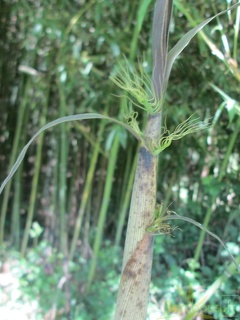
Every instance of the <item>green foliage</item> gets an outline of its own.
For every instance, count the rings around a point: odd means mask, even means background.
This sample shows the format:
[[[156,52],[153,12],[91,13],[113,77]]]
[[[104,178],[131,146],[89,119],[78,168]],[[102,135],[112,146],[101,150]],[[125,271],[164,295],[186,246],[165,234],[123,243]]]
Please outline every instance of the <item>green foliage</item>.
[[[154,155],[157,155],[171,145],[172,141],[180,140],[180,139],[189,134],[191,134],[196,133],[209,127],[209,123],[208,120],[202,122],[197,119],[192,119],[193,116],[190,116],[190,117],[177,126],[173,132],[171,134],[169,131],[166,127],[163,130],[163,132],[160,137],[156,143],[152,142],[150,144],[150,149]]]
[[[162,101],[154,105],[148,92],[151,87],[148,76],[151,64],[150,44],[152,40],[149,35],[152,22],[151,1],[119,1],[77,1],[56,3],[52,1],[37,1],[3,2],[4,17],[1,21],[1,29],[7,32],[1,33],[1,61],[0,174],[2,182],[9,172],[8,164],[14,162],[22,147],[39,130],[43,106],[48,98],[47,123],[58,117],[60,101],[59,82],[62,89],[61,96],[66,105],[65,113],[67,117],[77,113],[87,112],[108,114],[116,118],[121,110],[132,133],[137,132],[138,139],[143,143],[142,129],[145,121],[140,109],[138,116],[133,109],[134,104],[145,103],[150,113],[162,107]],[[171,72],[170,85],[166,91],[164,105],[167,124],[159,141],[152,149],[156,154],[164,149],[159,158],[158,189],[157,200],[165,204],[173,202],[173,211],[202,223],[209,208],[212,212],[209,229],[223,239],[233,256],[237,258],[239,243],[239,144],[239,38],[237,22],[240,15],[239,8],[221,16],[217,21],[212,21],[179,56]],[[38,320],[55,306],[60,310],[59,319],[65,318],[66,287],[56,288],[64,275],[64,257],[58,253],[60,233],[59,228],[60,195],[55,191],[60,189],[60,132],[57,127],[46,132],[35,206],[34,221],[45,230],[31,228],[32,235],[47,240],[48,244],[42,242],[37,246],[37,237],[31,240],[28,247],[27,260],[21,260],[18,253],[10,251],[11,246],[18,248],[25,225],[32,179],[35,171],[36,146],[30,147],[19,173],[14,179],[8,194],[1,194],[1,215],[4,202],[7,203],[4,237],[7,246],[3,251],[0,276],[5,278],[4,261],[11,261],[11,273],[20,279],[21,296],[12,294],[8,304],[27,305],[27,301],[34,300],[30,309]],[[71,276],[69,282],[73,319],[107,319],[111,315],[116,294],[118,277],[121,267],[121,255],[103,241],[103,248],[100,252],[95,280],[88,297],[83,294],[89,269],[91,257],[84,255],[80,248],[83,243],[85,249],[91,252],[95,233],[107,169],[109,155],[115,135],[119,136],[121,145],[112,182],[111,198],[102,237],[113,241],[120,219],[118,213],[130,204],[122,202],[127,188],[123,177],[130,176],[135,167],[125,165],[135,154],[136,142],[114,124],[107,123],[107,129],[100,139],[100,154],[96,161],[97,165],[89,186],[82,227],[69,269]],[[208,287],[223,271],[229,260],[227,253],[219,244],[206,234],[198,262],[193,260],[199,237],[198,227],[177,221],[183,232],[174,232],[174,237],[155,237],[155,249],[149,319],[174,315],[184,316]],[[69,144],[66,153],[66,205],[61,210],[65,211],[66,243],[63,249],[68,250],[68,240],[72,240],[78,210],[83,199],[82,192],[99,129],[99,119],[81,123],[82,127],[66,124],[65,138]],[[176,0],[170,32],[169,48],[173,48],[187,31],[216,13],[226,9],[226,2],[217,2]],[[137,84],[141,86],[140,99],[131,98],[133,105],[127,105],[127,114],[123,102],[115,98],[110,94],[119,94],[109,79],[109,74],[115,75],[117,62],[122,60],[122,56],[131,57],[127,70],[127,82],[135,89],[132,73],[139,69],[139,62],[135,61],[134,56],[142,56],[144,51],[146,58],[137,75]],[[176,128],[182,127],[190,115],[195,113],[201,119],[213,118],[213,126],[207,130],[177,142],[173,139]],[[222,300],[224,295],[235,295],[240,284],[238,275],[232,275],[214,294],[204,310],[221,320],[224,314],[215,308]],[[123,246],[126,229],[126,221],[120,242]],[[160,314],[164,304],[166,313]],[[175,57],[173,50],[169,61]],[[150,4],[149,15],[145,12]],[[234,304],[235,313],[240,312]],[[156,223],[154,231],[159,231]]]
[[[24,311],[24,306],[28,305],[29,313],[34,312],[36,319],[43,319],[48,314],[56,312],[56,317],[53,319],[65,319],[68,315],[66,304],[70,303],[70,311],[71,319],[76,320],[111,319],[118,286],[120,257],[118,252],[114,248],[110,246],[110,242],[106,243],[99,257],[96,280],[88,295],[84,294],[84,285],[87,274],[88,274],[89,262],[80,255],[78,263],[70,262],[68,266],[68,273],[66,274],[64,270],[64,264],[66,260],[63,255],[58,253],[52,249],[50,245],[45,242],[41,242],[38,246],[28,252],[26,259],[21,259],[19,255],[16,251],[11,251],[7,253],[4,247],[1,251],[2,262],[9,271],[5,276],[13,275],[9,284],[12,288],[11,292],[5,293],[3,299],[5,305],[0,305],[4,313],[11,315],[11,304],[16,303],[19,307],[19,317]],[[67,293],[67,287],[70,293],[70,298]],[[78,271],[80,266],[81,272]]]
[[[130,94],[135,100],[133,100],[127,96],[126,96],[133,104],[139,108],[145,110],[149,114],[159,113],[162,109],[162,103],[154,93],[154,91],[151,79],[145,70],[141,62],[138,63],[138,69],[134,70],[131,66],[127,60],[126,60],[124,64],[119,63],[117,71],[112,74],[110,78],[115,84],[123,90]]]
[[[166,211],[164,212],[162,204],[157,204],[156,206],[155,215],[154,219],[153,224],[146,229],[147,232],[153,235],[171,235],[174,230],[178,229],[180,228],[176,227],[173,228],[169,225],[170,224],[163,221],[166,220],[167,216],[173,213],[166,209]]]

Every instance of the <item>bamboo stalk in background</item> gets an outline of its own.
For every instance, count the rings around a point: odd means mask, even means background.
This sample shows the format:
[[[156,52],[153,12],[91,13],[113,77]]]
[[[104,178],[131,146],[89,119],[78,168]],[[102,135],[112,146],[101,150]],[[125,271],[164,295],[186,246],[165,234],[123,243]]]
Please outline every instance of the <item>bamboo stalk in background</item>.
[[[54,150],[53,159],[55,160],[56,164],[53,168],[52,186],[52,190],[48,212],[46,216],[45,224],[43,225],[47,226],[44,231],[44,237],[52,246],[56,246],[55,240],[56,241],[57,240],[58,230],[57,232],[58,224],[57,225],[58,218],[57,214],[58,210],[58,189],[57,189],[59,177],[59,168],[57,164],[59,152],[60,147],[58,143],[58,137],[54,137],[53,139],[54,143],[52,141],[52,147],[54,144]],[[48,189],[51,186],[47,186]]]
[[[147,13],[149,5],[150,5],[151,1],[152,0],[142,0],[139,5],[137,15],[136,24],[133,33],[133,37],[132,37],[130,50],[129,59],[130,61],[134,61],[134,60],[136,56],[138,39],[139,39],[139,35],[141,31],[144,19]]]
[[[66,123],[62,123],[60,127],[60,150],[59,173],[59,187],[58,192],[59,202],[60,224],[60,231],[59,235],[60,249],[61,252],[66,252],[66,245],[67,247],[66,241],[67,237],[66,235],[67,231],[66,224],[66,193],[67,187],[66,183],[67,177],[67,158],[68,152],[67,127]],[[60,99],[60,103],[59,116],[64,117],[67,112],[66,100],[65,95],[63,88],[63,84],[58,80],[57,82],[58,86],[58,90]]]
[[[91,155],[91,160],[88,171],[84,188],[82,195],[81,202],[77,217],[75,223],[75,224],[72,241],[71,243],[70,250],[69,259],[72,260],[74,256],[79,236],[86,207],[89,198],[91,187],[91,185],[93,181],[93,177],[95,170],[99,154],[100,149],[100,145],[102,138],[103,133],[105,126],[105,122],[101,122],[100,127],[98,133],[98,138],[96,143],[93,147],[93,151]]]
[[[119,196],[117,198],[116,205],[121,208],[121,204],[123,204],[124,199],[128,183],[131,170],[131,167],[133,163],[132,161],[133,159],[133,147],[131,144],[128,149],[127,147],[127,157],[126,161],[123,162],[123,166],[121,168],[121,172],[123,172],[119,174],[120,180],[119,178],[118,183],[117,189],[116,191]],[[120,209],[119,212],[121,211]]]
[[[28,77],[24,91],[24,94],[20,104],[17,118],[16,129],[13,143],[12,150],[9,162],[8,171],[11,169],[16,159],[18,150],[19,142],[21,138],[21,133],[23,122],[25,112],[29,97],[29,90],[31,85],[31,81],[30,77]],[[12,181],[11,179],[6,187],[3,196],[3,200],[1,208],[0,230],[0,245],[3,243],[4,239],[4,231],[6,216],[9,199]]]
[[[103,195],[105,179],[106,179],[106,174],[107,168],[109,156],[108,157],[108,158],[102,157],[99,158],[99,162],[98,167],[99,174],[96,189],[96,197],[94,200],[94,205],[91,205],[95,208],[94,209],[91,215],[91,228],[93,225],[93,227],[97,225],[98,218],[99,214],[99,209],[101,206],[102,199]],[[91,192],[93,188],[93,186],[92,185],[91,188]]]
[[[86,211],[84,224],[83,235],[83,245],[86,250],[85,251],[85,257],[91,256],[91,252],[92,252],[89,245],[89,240],[90,222],[91,218],[92,206],[91,198],[92,190],[91,185],[90,193],[87,205],[86,206]]]
[[[22,184],[22,180],[23,164],[21,164],[21,165],[15,176],[14,181],[14,186],[13,203],[11,225],[11,237],[13,245],[18,249],[20,248],[20,227],[21,205],[21,198]],[[22,131],[21,137],[22,141],[21,140],[22,147],[25,143],[27,134],[27,126],[25,126],[25,131],[23,128]],[[24,119],[24,123],[29,123],[30,107],[28,107],[25,113]],[[36,103],[32,102],[34,103],[33,108],[34,109]]]
[[[116,247],[120,245],[120,243],[122,235],[128,208],[129,208],[129,205],[132,192],[133,185],[136,169],[137,162],[138,158],[138,153],[136,153],[133,160],[132,164],[130,168],[130,171],[131,172],[127,171],[128,181],[126,188],[126,190],[124,194],[122,204],[120,208],[120,211],[118,219],[116,234],[115,239],[115,245]]]
[[[238,135],[239,135],[240,127],[240,116],[239,118],[236,127],[229,141],[229,142],[225,156],[221,166],[217,180],[218,183],[222,182],[224,175],[225,175],[229,158],[236,143]],[[216,201],[217,195],[216,196],[212,196],[211,203],[211,204],[208,209],[204,219],[203,226],[208,229],[208,225],[212,215],[213,214]],[[198,242],[195,252],[194,257],[195,260],[198,261],[200,256],[205,236],[205,231],[201,230],[200,236]]]
[[[75,194],[75,183],[77,179],[78,169],[78,165],[81,166],[80,159],[78,152],[79,150],[77,144],[76,146],[72,146],[73,148],[71,158],[72,162],[71,167],[71,176],[70,181],[68,185],[67,199],[67,203],[66,208],[67,206],[67,212],[72,216],[75,212],[76,208],[76,204],[74,200]]]
[[[174,172],[172,176],[169,180],[168,190],[167,188],[165,198],[163,204],[163,213],[166,209],[167,210],[168,205],[169,207],[170,200],[172,193],[172,188],[173,186],[176,181],[176,172]]]
[[[98,223],[94,242],[93,251],[93,258],[91,262],[90,269],[87,282],[86,292],[88,292],[92,283],[95,274],[97,262],[99,251],[101,245],[104,227],[106,218],[107,210],[109,205],[111,192],[112,191],[113,183],[112,183],[114,176],[114,172],[119,146],[119,136],[117,132],[116,132],[111,149],[109,156],[108,166],[106,179],[104,189]]]
[[[14,189],[13,206],[12,210],[11,229],[11,241],[14,246],[18,251],[20,246],[20,244],[19,246],[20,236],[20,224],[21,206],[20,202],[21,198],[21,182],[22,170],[23,166],[21,165],[15,176],[14,181]]]
[[[44,134],[42,134],[39,138],[37,146],[36,157],[35,165],[34,170],[34,177],[33,175],[31,190],[29,203],[25,228],[21,245],[21,256],[24,257],[26,253],[27,246],[29,238],[29,234],[31,227],[33,219],[37,196],[38,184],[41,166],[42,154],[44,138]],[[49,86],[49,81],[47,81],[48,85],[46,85],[47,90],[46,95],[46,99],[43,106],[42,111],[39,122],[41,126],[45,125],[46,121],[46,117],[48,108],[49,94],[50,91]]]

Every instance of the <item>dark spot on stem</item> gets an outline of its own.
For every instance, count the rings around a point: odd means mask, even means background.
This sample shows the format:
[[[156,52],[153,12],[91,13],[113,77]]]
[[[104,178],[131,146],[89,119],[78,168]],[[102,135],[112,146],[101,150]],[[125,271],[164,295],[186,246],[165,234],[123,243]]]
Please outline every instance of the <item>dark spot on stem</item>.
[[[150,171],[152,167],[153,159],[152,155],[144,148],[142,147],[140,150],[140,154],[142,158],[143,162],[144,169],[147,169],[145,170]]]
[[[135,278],[136,276],[136,272],[132,271],[130,268],[126,267],[124,271],[124,275],[128,278]]]
[[[137,304],[137,306],[141,311],[144,307],[144,306],[142,302],[140,300]]]

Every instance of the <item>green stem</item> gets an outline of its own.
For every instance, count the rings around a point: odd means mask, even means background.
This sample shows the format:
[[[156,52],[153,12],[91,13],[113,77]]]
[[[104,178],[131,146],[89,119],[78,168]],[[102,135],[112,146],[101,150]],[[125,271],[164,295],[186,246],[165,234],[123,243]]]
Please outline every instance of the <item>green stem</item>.
[[[15,162],[18,150],[19,142],[21,138],[21,131],[25,112],[28,101],[28,96],[29,90],[31,83],[30,78],[28,78],[24,92],[24,95],[21,102],[19,109],[16,127],[12,150],[9,162],[8,171],[9,172]],[[1,209],[0,230],[0,246],[3,242],[4,238],[4,229],[8,204],[10,193],[12,181],[11,179],[6,187],[5,191],[4,192],[2,205]]]
[[[67,136],[67,130],[66,123],[62,123],[60,127],[60,152],[59,175],[59,200],[60,222],[60,252],[64,252],[66,244],[65,242],[67,229],[66,231],[66,192],[67,188],[66,184],[67,166],[67,162],[68,144],[66,136]],[[66,114],[66,108],[67,110],[64,91],[61,83],[58,81],[58,90],[60,97],[60,105],[59,116],[63,118]]]
[[[33,218],[36,200],[37,196],[38,184],[40,172],[41,164],[42,152],[43,146],[44,134],[42,134],[39,138],[37,146],[36,159],[34,173],[31,189],[30,200],[27,215],[27,219],[24,232],[23,239],[21,245],[21,256],[24,257],[26,252],[29,237],[29,233],[31,226]],[[48,88],[47,98],[44,105],[41,116],[40,121],[40,126],[43,126],[46,122],[46,117],[48,105],[49,92]]]
[[[137,152],[134,158],[133,163],[131,167],[130,175],[128,175],[128,182],[126,190],[124,195],[123,202],[122,206],[121,207],[118,221],[117,226],[117,228],[115,240],[115,245],[116,247],[119,246],[125,221],[128,208],[129,208],[129,204],[132,191],[133,184],[134,180],[137,162],[138,158],[138,155]]]
[[[226,153],[224,157],[224,159],[220,169],[218,178],[218,182],[221,182],[223,178],[226,171],[226,168],[229,161],[230,156],[235,145],[240,129],[240,116],[237,122],[236,127],[230,139]]]
[[[56,239],[58,235],[57,233],[56,222],[58,218],[56,212],[58,212],[58,192],[59,168],[56,164],[53,169],[53,179],[52,183],[53,187],[52,190],[51,197],[48,214],[46,217],[44,225],[45,227],[44,233],[46,241],[51,244],[54,246],[54,239]],[[56,163],[58,162],[59,148],[58,139],[54,137],[53,139],[54,143],[51,145],[55,146],[53,152],[53,156],[52,156]]]
[[[113,183],[112,184],[114,172],[119,146],[119,136],[116,134],[114,138],[113,144],[110,152],[106,180],[104,190],[103,198],[101,207],[99,217],[96,234],[94,243],[93,252],[93,258],[91,264],[89,273],[88,278],[86,290],[88,292],[92,283],[95,274],[99,250],[101,245],[104,226],[106,218],[106,215],[109,204]]]
[[[236,19],[234,31],[234,37],[233,54],[233,58],[236,62],[237,60],[237,56],[238,58],[237,52],[238,48],[239,34],[240,18],[240,8],[239,6],[236,10]]]
[[[22,188],[21,181],[23,168],[23,164],[21,164],[18,171],[16,172],[16,176],[14,180],[14,187],[13,206],[12,213],[11,230],[11,234],[12,242],[17,249],[20,249],[20,227],[21,205],[20,203],[21,199],[21,194]],[[21,144],[24,145],[26,140],[27,132],[27,125],[24,125],[25,129],[22,129],[21,133],[21,140],[22,138]],[[30,108],[27,108],[25,115],[24,123],[26,124],[29,122]],[[37,102],[34,102],[33,106],[33,110],[36,106]]]
[[[164,201],[162,210],[163,210],[164,213],[166,209],[167,210],[172,193],[172,189],[174,182],[175,184],[176,178],[176,173],[174,172],[172,176],[168,186],[168,190],[166,191],[166,195]]]
[[[96,140],[94,136],[89,133],[89,132],[85,127],[85,126],[79,123],[75,123],[74,126],[75,124],[76,129],[78,129],[84,137],[93,147],[94,148],[99,148],[99,152],[105,157],[107,157],[107,153],[100,147],[102,146],[98,146],[98,142],[96,142]]]
[[[151,0],[142,0],[139,6],[137,17],[137,19],[134,30],[133,35],[133,37],[131,41],[131,44],[129,58],[132,61],[134,61],[136,54],[137,50],[137,43],[139,38],[139,34],[141,30],[144,19],[147,12],[147,10],[151,2]]]
[[[230,139],[230,141],[228,145],[227,151],[224,158],[223,162],[221,166],[218,178],[218,182],[221,182],[224,176],[229,159],[237,139],[239,133],[240,127],[240,117],[239,117],[236,128],[233,133]],[[205,231],[203,230],[202,230],[199,238],[197,247],[195,251],[194,258],[197,262],[199,259],[202,248],[205,235]],[[207,228],[213,212],[213,208],[216,201],[216,197],[212,197],[211,204],[208,209],[203,223],[204,228]]]
[[[121,177],[123,176],[122,180],[121,178],[121,183],[118,184],[118,190],[115,191],[119,194],[119,195],[116,203],[119,208],[119,215],[120,217],[121,208],[124,202],[124,200],[127,188],[129,181],[129,179],[131,172],[133,161],[133,145],[130,145],[128,149],[127,147],[127,157],[126,161],[121,169],[123,172],[118,171],[120,172],[119,176]]]
[[[67,200],[67,205],[66,203],[67,211],[70,215],[71,213],[72,215],[75,210],[73,209],[74,207],[73,201],[75,194],[75,184],[77,179],[78,173],[78,169],[79,159],[78,152],[79,150],[77,146],[76,145],[76,150],[74,145],[71,156],[73,160],[72,161],[71,177],[68,185]]]
[[[12,212],[11,231],[11,239],[12,243],[17,250],[19,250],[20,230],[20,214],[21,208],[20,204],[21,192],[21,180],[22,168],[22,164],[16,174],[14,181],[14,190],[13,207]]]
[[[69,260],[72,260],[76,249],[77,241],[78,240],[81,228],[82,222],[86,207],[89,197],[94,174],[100,150],[100,145],[102,138],[103,133],[105,126],[105,122],[101,122],[98,134],[98,139],[93,148],[93,152],[91,155],[91,161],[89,167],[85,184],[81,200],[80,208],[79,209],[77,218],[75,222],[75,226],[72,240],[70,250]]]

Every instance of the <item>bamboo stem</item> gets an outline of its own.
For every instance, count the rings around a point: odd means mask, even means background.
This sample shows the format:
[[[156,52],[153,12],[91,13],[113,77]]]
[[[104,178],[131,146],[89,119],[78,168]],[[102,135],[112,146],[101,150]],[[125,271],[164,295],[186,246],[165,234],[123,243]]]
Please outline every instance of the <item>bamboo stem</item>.
[[[16,175],[14,179],[14,189],[13,206],[12,211],[11,232],[11,238],[13,243],[18,250],[20,249],[20,226],[21,206],[20,202],[21,200],[22,188],[21,181],[23,169],[23,164],[21,164],[18,171],[17,170]],[[22,145],[24,145],[26,140],[27,132],[27,130],[22,130],[21,139],[23,140],[21,141]],[[27,123],[29,122],[30,108],[27,108],[26,112],[25,113],[25,117],[24,122]]]
[[[106,218],[107,211],[109,204],[113,183],[112,184],[114,174],[115,164],[116,163],[119,146],[119,137],[116,133],[113,143],[109,157],[109,161],[108,166],[106,179],[105,183],[102,203],[100,211],[99,217],[96,234],[94,243],[93,252],[93,258],[91,264],[86,288],[86,292],[88,292],[92,283],[95,274],[98,256],[99,250],[101,245],[104,226]]]
[[[88,202],[89,197],[94,174],[100,150],[100,144],[105,126],[105,122],[101,122],[98,134],[98,138],[97,142],[93,148],[93,152],[91,156],[91,161],[89,167],[85,184],[81,200],[80,208],[79,209],[77,218],[75,222],[75,226],[72,240],[70,249],[69,260],[72,260],[75,252],[82,224],[83,217],[85,212],[86,206]]]
[[[136,152],[131,169],[130,175],[128,181],[127,188],[126,186],[126,191],[124,195],[123,202],[122,206],[120,210],[119,219],[117,224],[117,228],[115,240],[115,245],[116,247],[119,246],[122,234],[122,231],[123,229],[126,216],[129,205],[131,195],[132,191],[133,185],[136,169],[137,162],[138,158],[138,154]]]
[[[65,239],[67,239],[66,234],[67,230],[66,225],[66,193],[67,187],[66,183],[67,167],[68,142],[67,137],[67,128],[66,123],[62,123],[60,127],[60,152],[59,175],[59,201],[60,223],[60,252],[64,252],[66,246]],[[62,117],[66,115],[66,104],[64,91],[61,83],[58,81],[58,89],[60,97],[60,105],[59,116]]]
[[[221,167],[220,170],[218,178],[218,182],[221,182],[224,176],[229,159],[237,139],[240,129],[240,118],[239,118],[236,129],[234,131],[230,139],[226,153]],[[214,210],[213,210],[216,199],[216,197],[212,197],[211,204],[208,209],[203,222],[203,226],[208,229],[208,225]],[[201,230],[200,236],[198,242],[198,244],[195,251],[194,258],[197,262],[199,259],[202,248],[205,236],[205,231]]]
[[[37,146],[36,157],[35,167],[34,172],[32,183],[30,198],[28,210],[27,215],[27,219],[24,232],[23,239],[21,245],[21,256],[24,257],[26,252],[28,242],[29,238],[29,232],[31,228],[34,212],[37,194],[39,177],[40,173],[41,164],[42,152],[43,148],[44,132],[39,138]],[[46,122],[46,117],[48,106],[49,91],[48,89],[47,97],[42,112],[40,122],[40,126],[43,126]]]
[[[13,205],[12,212],[11,231],[11,239],[12,243],[17,250],[19,250],[20,230],[20,208],[21,188],[21,180],[22,168],[22,164],[16,174],[14,181],[14,192]]]
[[[8,168],[8,172],[9,172],[13,165],[16,159],[19,143],[21,136],[21,131],[25,112],[28,100],[28,96],[29,90],[31,83],[30,78],[28,78],[27,81],[25,88],[24,95],[20,105],[19,110],[17,121],[16,128],[13,145],[11,154]],[[0,230],[0,246],[3,242],[4,238],[4,229],[8,204],[10,193],[11,188],[12,180],[10,180],[6,187],[4,192],[2,205],[1,208]]]
[[[125,319],[145,319],[146,315],[148,300],[149,286],[151,275],[153,247],[153,237],[146,233],[146,229],[152,222],[154,218],[154,213],[156,201],[156,187],[157,165],[157,157],[151,155],[144,147],[140,147],[138,160],[133,189],[126,238],[124,252],[121,281],[117,299],[117,303],[114,320]],[[146,130],[146,136],[153,137],[159,134],[161,118],[161,114],[149,117]]]
[[[117,302],[114,320],[145,320],[147,313],[148,298],[153,256],[153,236],[146,233],[146,229],[153,222],[156,202],[156,193],[157,185],[156,180],[157,174],[158,158],[150,153],[144,146],[140,145],[139,154],[132,195],[126,238],[123,259],[122,274],[117,298]],[[163,99],[166,86],[165,77],[169,25],[171,16],[172,6],[172,1],[167,1],[157,0],[155,6],[153,22],[153,46],[152,50],[153,58],[153,66],[152,78],[153,90],[152,95],[157,103]],[[159,138],[161,130],[162,114],[161,109],[158,114],[150,115],[147,121],[145,133],[145,141],[156,142]]]

